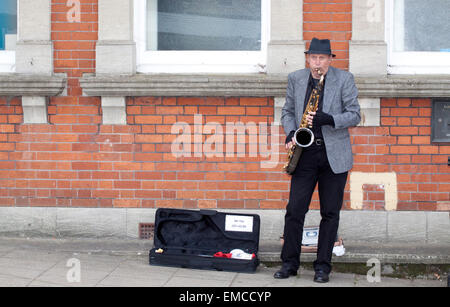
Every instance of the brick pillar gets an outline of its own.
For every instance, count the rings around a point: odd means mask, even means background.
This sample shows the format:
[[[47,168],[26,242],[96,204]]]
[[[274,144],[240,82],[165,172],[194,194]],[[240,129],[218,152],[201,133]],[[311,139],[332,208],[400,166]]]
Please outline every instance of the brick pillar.
[[[305,41],[309,41],[314,37],[321,39],[327,38],[331,40],[332,49],[336,57],[333,61],[333,66],[339,68],[348,70],[349,64],[349,43],[352,33],[352,0],[334,0],[326,1],[310,0],[303,0],[303,36]],[[309,42],[305,45],[309,49]]]

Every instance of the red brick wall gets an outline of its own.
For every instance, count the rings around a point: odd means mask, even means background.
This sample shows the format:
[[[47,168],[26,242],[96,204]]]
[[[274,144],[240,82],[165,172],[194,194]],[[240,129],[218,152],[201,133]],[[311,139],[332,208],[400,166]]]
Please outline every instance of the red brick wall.
[[[397,99],[381,99],[381,127],[360,127],[352,129],[353,148],[355,163],[353,171],[370,172],[393,172],[397,173],[398,195],[397,210],[450,210],[450,174],[447,160],[450,153],[450,148],[449,144],[431,143],[431,99],[419,99],[401,98]],[[374,185],[366,185],[365,190],[364,209],[384,209],[384,189]]]
[[[23,119],[23,113],[21,105],[21,100],[17,98],[6,98],[2,97],[0,100],[0,206],[16,206],[16,197],[20,196],[20,193],[26,195],[26,191],[21,191],[19,182],[17,191],[16,188],[16,178],[27,178],[28,175],[27,172],[18,172],[16,169],[17,160],[22,159],[24,153],[16,152],[16,143],[19,138],[18,129]]]
[[[228,122],[272,123],[274,98],[150,97],[127,98],[127,126],[101,125],[100,97],[84,97],[78,82],[83,73],[93,73],[95,68],[95,45],[97,38],[97,0],[82,0],[81,23],[71,23],[66,20],[67,7],[64,0],[52,0],[52,37],[54,44],[54,59],[55,73],[66,73],[68,78],[68,92],[58,97],[50,97],[48,106],[49,124],[24,125],[20,98],[0,98],[0,206],[144,207],[284,209],[288,199],[289,177],[280,172],[286,156],[281,155],[278,169],[261,169],[260,158],[238,157],[205,158],[207,157],[175,158],[169,149],[176,135],[171,134],[172,124],[184,121],[193,127],[194,114],[203,114],[202,123],[217,122],[224,125]],[[398,210],[448,210],[450,182],[447,158],[450,154],[450,146],[443,144],[430,144],[431,103],[429,99],[383,99],[381,106],[381,127],[360,127],[351,129],[355,164],[353,171],[370,172],[396,172],[398,180]],[[348,42],[351,37],[351,1],[332,1],[328,2],[304,0],[304,40],[310,40],[313,36],[332,39],[332,47],[338,56],[334,63],[336,67],[348,68]],[[377,185],[364,185],[364,210],[384,210],[384,188]],[[350,209],[350,193],[348,184],[345,193],[344,208]],[[316,191],[311,209],[319,208]],[[203,142],[209,135],[201,135]]]
[[[287,197],[288,183],[278,169],[261,169],[260,160],[249,156],[248,135],[244,144],[245,148],[238,148],[238,139],[234,137],[234,150],[229,156],[224,152],[224,157],[208,157],[200,150],[200,157],[196,157],[195,153],[197,144],[193,135],[198,134],[202,144],[211,136],[200,129],[213,122],[220,124],[224,132],[227,123],[248,122],[271,124],[273,116],[273,98],[233,98],[199,97],[195,98],[149,97],[129,98],[127,105],[128,124],[126,128],[112,127],[113,130],[122,129],[133,133],[129,135],[130,144],[125,146],[124,150],[134,152],[124,156],[131,159],[125,162],[117,162],[123,171],[120,175],[129,175],[130,180],[120,183],[126,188],[137,189],[128,194],[132,205],[148,207],[221,208],[263,208],[280,207],[281,201]],[[178,134],[172,134],[173,125],[182,122],[187,123],[190,128],[192,145],[189,150],[193,153],[185,157],[176,157],[172,154],[171,146]],[[200,125],[194,119],[195,114],[202,114]],[[247,153],[242,157],[237,156],[241,149]]]
[[[331,0],[327,1],[319,0],[303,0],[303,39],[310,42],[314,36],[320,39],[330,39],[333,53],[336,54],[332,65],[338,68],[344,69],[348,69],[349,65],[349,40],[351,40],[352,24],[352,0]],[[305,46],[309,49],[309,43]]]
[[[98,37],[98,0],[80,0],[81,6],[81,22],[69,22],[67,18],[67,13],[70,8],[66,6],[68,0],[52,0],[52,11],[51,18],[52,24],[51,29],[52,33],[51,36],[54,47],[54,69],[55,73],[67,73],[68,83],[67,97],[79,97],[82,93],[78,79],[85,73],[95,73],[95,48]],[[76,99],[73,99],[74,102],[80,102]],[[74,112],[75,116],[80,113]],[[65,106],[71,105],[66,103]]]

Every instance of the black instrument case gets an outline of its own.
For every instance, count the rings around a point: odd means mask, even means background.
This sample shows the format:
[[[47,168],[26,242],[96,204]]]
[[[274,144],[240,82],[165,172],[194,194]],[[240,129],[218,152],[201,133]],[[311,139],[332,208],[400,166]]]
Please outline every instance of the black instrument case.
[[[149,253],[149,263],[153,265],[170,266],[186,268],[253,273],[259,264],[258,254],[260,225],[260,217],[254,214],[226,213],[213,210],[192,210],[160,208],[156,212],[155,219],[154,246]],[[253,254],[251,259],[241,259],[229,258],[231,251],[238,249],[248,254]]]

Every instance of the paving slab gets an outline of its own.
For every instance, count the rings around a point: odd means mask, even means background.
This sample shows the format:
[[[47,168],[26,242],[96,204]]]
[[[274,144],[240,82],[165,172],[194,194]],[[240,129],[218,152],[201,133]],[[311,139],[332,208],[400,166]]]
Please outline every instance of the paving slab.
[[[148,249],[152,246],[147,242],[126,242],[94,240],[71,240],[8,238],[0,238],[0,245],[3,251],[0,255],[0,286],[13,287],[21,286],[40,287],[192,287],[200,288],[211,287],[445,287],[447,283],[446,277],[440,279],[404,279],[381,277],[380,282],[370,283],[365,275],[360,275],[349,273],[332,272],[330,276],[330,282],[325,284],[318,284],[313,282],[314,272],[310,269],[302,267],[297,276],[282,280],[274,279],[273,275],[281,266],[262,263],[255,273],[245,273],[198,270],[183,268],[156,266],[148,265]]]

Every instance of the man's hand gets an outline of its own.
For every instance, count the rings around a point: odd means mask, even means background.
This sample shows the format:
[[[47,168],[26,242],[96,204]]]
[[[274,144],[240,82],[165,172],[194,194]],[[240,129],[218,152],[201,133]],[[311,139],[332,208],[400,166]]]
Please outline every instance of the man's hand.
[[[292,137],[291,141],[288,143],[286,143],[286,150],[288,150],[292,147],[295,142],[294,137]]]
[[[306,118],[309,128],[313,128],[311,127],[317,128],[321,127],[325,125],[329,125],[334,126],[334,120],[332,116],[326,113],[322,112],[316,113],[318,112],[309,112]]]
[[[308,112],[308,114],[306,118],[309,128],[312,128],[313,126],[313,119],[316,114],[316,112]]]

